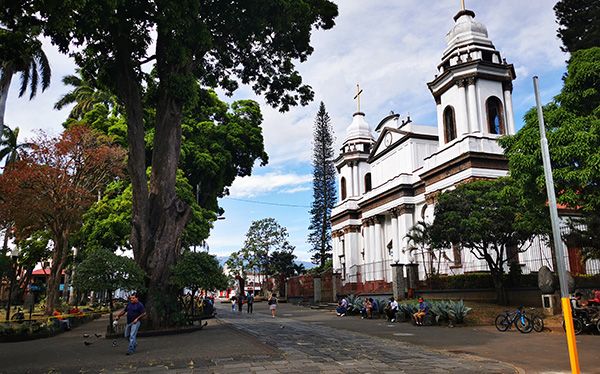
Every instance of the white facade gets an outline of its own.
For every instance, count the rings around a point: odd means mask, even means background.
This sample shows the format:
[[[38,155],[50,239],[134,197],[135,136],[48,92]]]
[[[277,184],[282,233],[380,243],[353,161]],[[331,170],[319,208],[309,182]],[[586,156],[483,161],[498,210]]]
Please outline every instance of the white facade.
[[[340,203],[332,212],[333,266],[346,282],[392,281],[391,264],[407,264],[415,261],[414,256],[419,252],[409,251],[409,244],[405,236],[417,221],[432,222],[434,197],[439,192],[454,188],[457,184],[472,180],[496,178],[508,174],[508,164],[496,139],[503,134],[516,134],[512,105],[512,80],[516,78],[513,66],[503,61],[488,37],[485,26],[475,21],[473,11],[460,11],[455,18],[456,24],[446,37],[447,45],[433,81],[428,84],[437,106],[437,124],[426,126],[415,124],[409,119],[401,121],[396,113],[386,117],[373,130],[366,121],[364,112],[355,113],[335,163],[339,173]],[[475,267],[485,266],[484,262],[472,258],[465,252],[444,254],[447,273],[461,273],[460,264],[475,261]]]

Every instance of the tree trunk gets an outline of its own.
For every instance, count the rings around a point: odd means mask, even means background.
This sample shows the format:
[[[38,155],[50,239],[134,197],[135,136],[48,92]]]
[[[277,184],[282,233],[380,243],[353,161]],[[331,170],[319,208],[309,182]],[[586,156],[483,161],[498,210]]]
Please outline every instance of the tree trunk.
[[[45,310],[45,315],[51,315],[55,308],[55,304],[58,300],[59,294],[59,287],[63,270],[66,262],[69,251],[69,229],[61,229],[55,228],[53,237],[54,244],[51,270],[48,277],[47,288],[47,292]]]
[[[7,98],[12,78],[14,72],[12,68],[0,67],[0,129],[2,129],[5,124],[4,121],[6,105]]]
[[[135,260],[149,275],[147,282],[148,290],[141,298],[146,308],[148,328],[158,328],[168,323],[168,317],[161,313],[161,304],[166,296],[175,296],[177,288],[168,284],[171,273],[170,267],[176,264],[180,256],[180,239],[192,213],[190,207],[176,196],[175,189],[177,170],[181,149],[181,122],[183,114],[183,102],[171,98],[166,86],[171,74],[176,73],[168,70],[184,68],[164,65],[160,63],[165,57],[164,35],[159,32],[157,39],[158,71],[160,82],[153,149],[151,174],[149,184],[146,175],[145,135],[142,99],[135,67],[131,65],[126,41],[121,47],[117,59],[120,65],[118,71],[123,75],[119,77],[119,88],[124,99],[127,113],[128,139],[130,149],[128,167],[131,178],[133,195],[132,204],[132,233],[130,238]]]

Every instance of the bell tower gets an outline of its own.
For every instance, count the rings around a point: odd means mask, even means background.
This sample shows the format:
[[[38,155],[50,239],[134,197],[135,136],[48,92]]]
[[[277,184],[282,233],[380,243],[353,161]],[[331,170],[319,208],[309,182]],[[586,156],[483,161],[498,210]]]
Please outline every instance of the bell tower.
[[[470,10],[465,10],[463,2],[463,8],[454,18],[456,24],[446,36],[447,47],[444,51],[434,80],[427,84],[437,104],[437,119],[440,150],[447,147],[469,134],[479,134],[488,135],[492,138],[507,134],[515,135],[515,126],[512,101],[512,82],[516,77],[514,67],[503,59],[488,37],[486,26],[474,20],[476,14]]]
[[[365,119],[365,115],[360,109],[360,95],[362,92],[357,84],[357,95],[353,98],[357,99],[357,112],[353,114],[353,119],[346,131],[346,136],[341,147],[339,157],[334,161],[339,174],[339,184],[340,202],[343,202],[352,197],[359,197],[370,189],[370,166],[367,162],[372,146],[375,142],[370,126]]]

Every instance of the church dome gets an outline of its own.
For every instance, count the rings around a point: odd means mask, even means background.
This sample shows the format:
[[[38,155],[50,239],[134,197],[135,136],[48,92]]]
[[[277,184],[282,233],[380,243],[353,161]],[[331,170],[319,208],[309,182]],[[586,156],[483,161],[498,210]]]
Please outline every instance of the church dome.
[[[444,59],[454,52],[460,49],[464,54],[465,50],[465,46],[469,50],[474,50],[483,49],[495,51],[495,48],[492,42],[488,37],[487,29],[485,25],[474,20],[475,14],[473,11],[465,10],[458,13],[454,18],[456,23],[452,30],[446,35],[447,48],[444,52]]]
[[[346,136],[344,142],[345,143],[352,140],[361,139],[373,139],[370,125],[365,121],[365,114],[361,112],[358,112],[354,114],[352,122],[346,131]]]

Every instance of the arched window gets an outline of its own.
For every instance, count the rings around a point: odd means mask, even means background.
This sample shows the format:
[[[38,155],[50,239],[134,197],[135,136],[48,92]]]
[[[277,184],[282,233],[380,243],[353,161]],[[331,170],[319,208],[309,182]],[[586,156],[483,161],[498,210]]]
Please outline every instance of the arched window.
[[[342,200],[345,200],[347,198],[346,185],[346,180],[343,176],[341,179],[341,196]]]
[[[451,106],[447,106],[444,111],[443,117],[444,125],[444,130],[445,144],[455,139],[457,134],[455,116],[453,108]]]
[[[505,130],[504,119],[501,101],[496,97],[489,97],[486,103],[487,114],[488,124],[488,129],[490,134],[504,135],[506,133]]]
[[[364,178],[365,188],[365,192],[368,192],[372,190],[372,184],[371,177],[371,173],[367,173]]]

